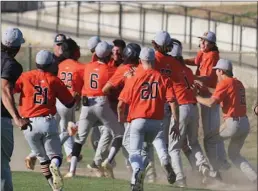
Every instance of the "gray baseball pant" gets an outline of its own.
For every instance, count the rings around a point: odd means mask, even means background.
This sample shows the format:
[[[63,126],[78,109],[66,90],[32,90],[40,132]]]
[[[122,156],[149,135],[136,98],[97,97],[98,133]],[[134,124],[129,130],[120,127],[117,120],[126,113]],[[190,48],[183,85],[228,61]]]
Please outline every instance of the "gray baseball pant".
[[[67,130],[68,122],[70,121],[74,122],[75,120],[75,106],[71,108],[69,108],[65,107],[57,98],[56,103],[57,113],[55,117],[56,117],[57,123],[60,127],[60,138],[61,142],[64,146],[64,149],[67,157],[68,156],[72,153],[73,144],[74,142],[74,138],[69,136]]]
[[[96,149],[97,149],[100,138],[101,137],[100,130],[101,127],[97,126],[94,126],[91,133],[91,143],[94,150],[96,151]]]
[[[122,137],[124,132],[124,127],[123,127],[118,123],[117,118],[115,114],[110,107],[107,97],[103,96],[99,96],[99,97],[92,98],[88,98],[89,106],[82,106],[81,112],[79,120],[78,133],[75,138],[75,142],[83,145],[85,142],[91,129],[96,122],[100,121],[103,125],[112,130],[114,136],[113,139],[118,137]]]
[[[12,176],[9,162],[10,162],[13,151],[14,146],[13,133],[13,127],[12,122],[10,118],[2,117],[1,118],[1,190],[4,191],[13,191]]]
[[[225,124],[214,130],[205,136],[205,140],[211,150],[212,151],[208,153],[210,158],[216,157],[216,144],[218,140],[223,140],[230,139],[230,142],[228,148],[228,155],[230,159],[235,166],[240,169],[249,180],[253,182],[257,181],[257,173],[247,160],[242,156],[241,156],[240,152],[242,148],[250,130],[250,127],[248,118],[246,116],[244,117],[227,118],[225,121]],[[216,161],[211,160],[211,164],[215,171],[219,169],[216,162]]]
[[[61,142],[59,136],[57,124],[55,118],[50,116],[51,117],[38,117],[30,118],[31,123],[32,127],[32,132],[28,129],[23,132],[26,139],[30,147],[35,153],[40,163],[50,160],[55,156],[62,158],[62,153]]]
[[[202,124],[204,135],[205,136],[211,131],[220,127],[220,105],[218,104],[212,107],[211,108],[204,105],[200,104],[201,110]],[[218,140],[218,142],[216,144],[216,154],[215,158],[211,159],[208,154],[212,148],[210,148],[210,145],[208,145],[204,138],[204,147],[206,154],[208,157],[209,161],[212,160],[214,161],[214,159],[216,160],[218,164],[216,165],[220,165],[221,163],[222,162],[226,160],[226,153],[225,149],[224,142],[223,140]]]
[[[159,132],[163,132],[163,131],[160,125],[161,121],[161,120],[139,118],[137,119],[132,120],[130,126],[130,146],[129,155],[130,161],[133,171],[131,182],[134,183],[135,181],[135,174],[137,171],[137,169],[141,169],[142,171],[145,169],[146,163],[145,159],[142,157],[142,153],[143,147],[144,142],[151,143],[155,140],[153,139],[159,139]]]
[[[172,136],[173,135],[169,136],[169,153],[171,157],[172,162],[172,166],[177,177],[176,179],[179,180],[183,179],[184,177],[182,162],[180,152],[185,143],[185,139],[187,138],[188,139],[188,143],[191,148],[192,152],[192,155],[195,156],[196,160],[196,166],[200,167],[199,166],[204,164],[208,165],[208,163],[205,157],[204,156],[198,141],[198,134],[199,118],[199,114],[197,105],[193,104],[187,104],[183,105],[179,105],[179,124],[180,136],[179,140],[174,140],[173,141]],[[171,120],[171,128],[172,128],[174,124],[174,120]]]

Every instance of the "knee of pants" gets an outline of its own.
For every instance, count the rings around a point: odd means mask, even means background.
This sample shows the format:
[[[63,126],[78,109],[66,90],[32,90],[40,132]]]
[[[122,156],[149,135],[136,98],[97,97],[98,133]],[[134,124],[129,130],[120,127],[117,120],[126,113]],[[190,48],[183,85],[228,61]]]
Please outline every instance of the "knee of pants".
[[[129,155],[129,159],[130,163],[135,163],[135,162],[139,163],[142,162],[142,156],[141,156],[139,152],[139,154],[135,153],[136,154],[131,154]]]
[[[53,156],[51,159],[51,160],[56,158],[57,159],[59,160],[59,168],[62,164],[62,156]]]
[[[75,136],[75,141],[73,141],[79,144],[84,145],[86,141],[86,137],[84,136],[80,136],[77,134],[76,138]]]

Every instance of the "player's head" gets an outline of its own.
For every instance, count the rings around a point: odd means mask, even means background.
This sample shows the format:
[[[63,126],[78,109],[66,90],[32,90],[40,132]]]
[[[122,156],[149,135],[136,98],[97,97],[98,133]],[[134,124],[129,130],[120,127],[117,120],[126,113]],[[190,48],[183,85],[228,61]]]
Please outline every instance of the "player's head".
[[[145,47],[144,46],[141,50],[139,58],[140,58],[142,65],[144,69],[153,68],[155,63],[155,52],[153,48]]]
[[[218,50],[216,43],[216,37],[215,33],[214,33],[210,31],[206,32],[201,36],[197,38],[200,38],[200,45],[199,45],[201,50],[204,52],[215,51],[215,50],[219,51]]]
[[[2,35],[1,48],[1,52],[6,52],[9,56],[13,57],[17,56],[16,55],[19,51],[21,46],[25,41],[23,37],[23,35],[21,31],[17,28],[15,28],[9,27],[4,31]]]
[[[160,31],[158,32],[157,32],[153,40],[152,41],[153,48],[157,51],[163,54],[167,54],[167,52],[170,52],[172,48],[171,39],[171,38],[168,32],[164,31]]]
[[[230,60],[222,59],[220,59],[217,63],[215,67],[212,68],[215,70],[216,70],[216,74],[218,77],[219,82],[220,80],[224,79],[225,76],[229,77],[233,77],[233,69],[232,64]]]
[[[36,66],[37,68],[42,70],[45,71],[49,71],[54,61],[53,53],[49,52],[51,51],[43,50],[41,50],[37,53],[36,58]]]
[[[138,64],[140,52],[141,51],[141,47],[138,44],[134,43],[130,43],[124,48],[123,52],[122,57],[124,63],[133,64],[137,63]]]
[[[60,56],[61,56],[65,59],[72,59],[77,61],[80,57],[80,47],[78,45],[73,39],[69,38],[70,39],[66,39],[60,46],[61,47],[60,52]]]
[[[92,53],[96,52],[95,51],[95,49],[98,43],[101,42],[100,38],[98,36],[94,36],[92,37],[88,40],[87,45],[88,48],[91,52]]]
[[[102,42],[99,42],[95,49],[96,56],[97,56],[99,61],[106,63],[108,63],[110,59],[112,50],[112,46],[110,44],[105,41],[100,41]]]
[[[62,43],[67,39],[65,35],[63,34],[57,34],[54,39],[54,48],[53,46],[55,56],[59,57],[60,55],[60,51]]]
[[[173,46],[172,49],[168,54],[180,61],[180,62],[183,61],[182,50],[183,46],[182,48],[182,44],[179,40],[172,38],[171,37],[171,42]]]
[[[113,45],[114,45],[112,49],[112,54],[114,61],[118,62],[122,62],[122,53],[124,49],[126,46],[126,44],[124,40],[120,39],[116,39],[113,41]]]

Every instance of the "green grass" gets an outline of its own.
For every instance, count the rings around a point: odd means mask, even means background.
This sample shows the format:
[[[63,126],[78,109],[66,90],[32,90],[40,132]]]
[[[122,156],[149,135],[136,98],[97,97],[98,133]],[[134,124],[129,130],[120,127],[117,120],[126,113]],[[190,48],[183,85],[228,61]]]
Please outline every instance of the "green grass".
[[[75,191],[79,190],[96,191],[126,191],[130,190],[129,181],[119,180],[114,180],[102,178],[82,177],[77,177],[73,179],[65,179],[64,186],[64,191]],[[40,173],[28,172],[13,172],[14,190],[25,191],[46,191],[51,190],[45,178]],[[168,185],[154,184],[145,184],[145,191],[154,191],[158,190],[167,191],[181,191],[183,190],[188,191],[192,191],[203,190],[205,189],[184,189],[173,187]]]

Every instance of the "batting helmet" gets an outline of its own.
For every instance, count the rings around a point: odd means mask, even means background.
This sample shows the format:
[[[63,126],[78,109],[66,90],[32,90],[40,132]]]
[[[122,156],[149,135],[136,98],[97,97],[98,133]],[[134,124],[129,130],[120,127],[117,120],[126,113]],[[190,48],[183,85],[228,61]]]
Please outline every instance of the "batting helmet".
[[[135,61],[139,59],[139,55],[140,55],[141,48],[138,44],[134,43],[129,43],[125,48],[123,51],[122,57],[123,57],[124,62],[126,62]]]

